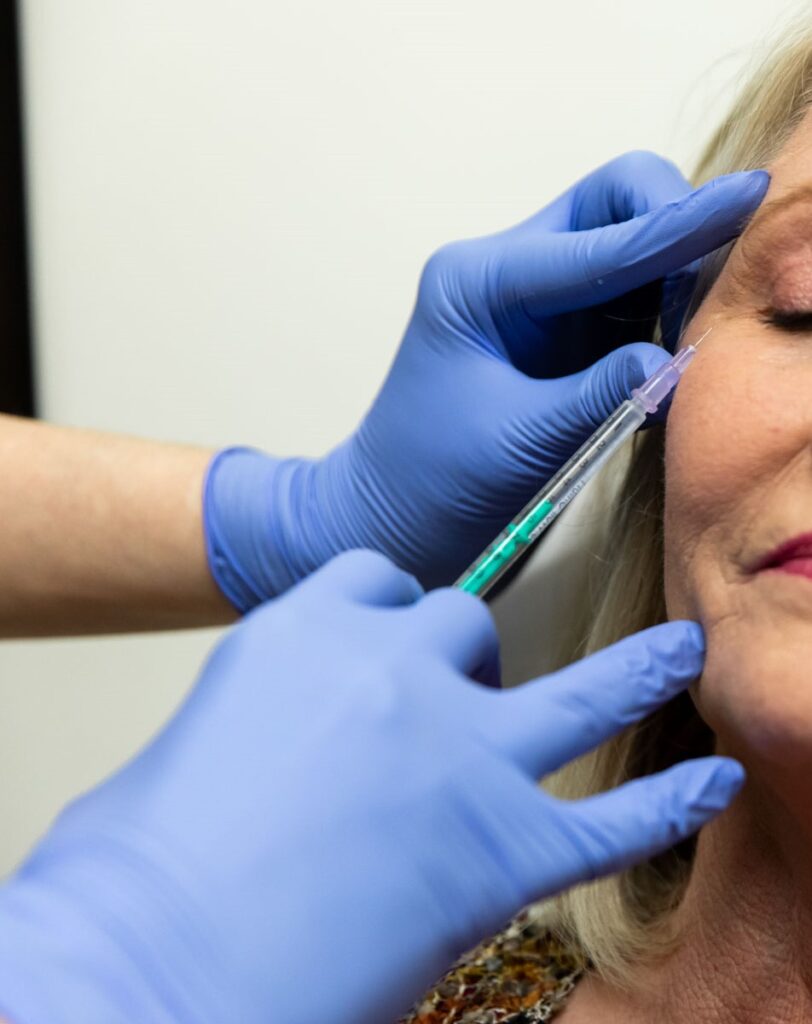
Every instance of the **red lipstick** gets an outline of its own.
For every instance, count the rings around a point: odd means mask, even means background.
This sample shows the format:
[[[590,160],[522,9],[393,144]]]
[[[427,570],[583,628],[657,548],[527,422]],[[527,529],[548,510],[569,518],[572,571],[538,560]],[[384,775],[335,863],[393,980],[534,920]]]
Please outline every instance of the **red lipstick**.
[[[754,568],[753,572],[772,571],[779,571],[791,574],[807,576],[812,579],[812,531],[798,536],[780,545],[758,562]]]

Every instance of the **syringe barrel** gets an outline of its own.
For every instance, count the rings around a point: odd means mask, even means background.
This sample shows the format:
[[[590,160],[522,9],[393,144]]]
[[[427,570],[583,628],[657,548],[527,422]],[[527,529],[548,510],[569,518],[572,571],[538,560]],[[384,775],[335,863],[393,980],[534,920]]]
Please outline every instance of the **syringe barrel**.
[[[588,481],[645,419],[647,414],[644,404],[635,397],[623,403],[577,451],[510,523],[455,583],[455,587],[482,597],[492,588],[510,567],[518,561],[549,527]]]
[[[622,443],[642,424],[648,414],[653,413],[664,399],[675,387],[696,352],[695,346],[687,345],[671,359],[659,367],[593,434],[498,536],[495,540],[455,583],[456,587],[483,597],[514,563],[521,558]]]
[[[568,494],[568,503],[626,439],[640,427],[646,418],[647,410],[644,404],[635,397],[621,404],[615,411],[587,440],[541,490],[534,501],[543,495],[555,504]]]

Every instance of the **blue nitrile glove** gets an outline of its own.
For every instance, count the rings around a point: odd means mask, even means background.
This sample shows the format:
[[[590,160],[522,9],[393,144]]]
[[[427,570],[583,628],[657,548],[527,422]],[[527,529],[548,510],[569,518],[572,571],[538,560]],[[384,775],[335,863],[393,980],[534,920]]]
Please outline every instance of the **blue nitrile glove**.
[[[499,691],[497,638],[486,605],[463,592],[442,589],[422,598],[414,580],[371,551],[341,556],[284,597],[255,611],[218,646],[187,702],[162,733],[127,767],[65,811],[19,873],[0,890],[0,1013],[16,1024],[378,1024],[396,1019],[465,949],[496,930],[526,903],[650,856],[693,832],[729,803],[744,778],[739,764],[721,757],[699,758],[580,802],[562,802],[540,790],[535,781],[684,691],[703,666],[703,641],[699,626],[682,621],[638,634],[572,667],[517,690]]]
[[[422,277],[416,307],[398,355],[374,405],[354,435],[324,458],[279,460],[247,449],[231,449],[214,458],[206,485],[204,515],[209,563],[220,588],[240,611],[282,591],[342,550],[366,546],[386,554],[429,587],[453,581],[608,414],[667,357],[661,348],[639,342],[605,354],[621,341],[646,336],[639,323],[617,320],[637,308],[626,293],[674,271],[664,290],[664,308],[677,317],[677,292],[685,293],[686,264],[737,234],[764,194],[769,178],[761,171],[726,176],[692,193],[674,165],[648,153],[634,153],[614,161],[589,176],[531,219],[499,234],[446,246],[429,260]]]

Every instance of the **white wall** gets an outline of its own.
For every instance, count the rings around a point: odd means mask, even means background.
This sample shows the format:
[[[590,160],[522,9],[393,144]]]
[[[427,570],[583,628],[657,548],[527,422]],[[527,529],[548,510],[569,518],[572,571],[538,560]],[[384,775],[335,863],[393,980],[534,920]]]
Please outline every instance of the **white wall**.
[[[420,266],[432,249],[451,238],[493,231],[523,217],[591,168],[622,151],[645,146],[687,163],[725,106],[725,84],[790,4],[758,0],[684,0],[676,7],[644,0],[578,0],[555,4],[534,0],[348,0],[230,0],[69,0],[24,0],[24,58],[39,387],[44,415],[56,421],[215,445],[238,441],[265,446],[278,453],[318,454],[353,428],[382,378],[408,317]],[[63,802],[130,754],[177,703],[214,634],[7,644],[0,646],[0,870],[12,865]],[[514,624],[525,640],[523,653],[511,642],[507,660],[527,671],[543,641],[538,607],[524,605]]]

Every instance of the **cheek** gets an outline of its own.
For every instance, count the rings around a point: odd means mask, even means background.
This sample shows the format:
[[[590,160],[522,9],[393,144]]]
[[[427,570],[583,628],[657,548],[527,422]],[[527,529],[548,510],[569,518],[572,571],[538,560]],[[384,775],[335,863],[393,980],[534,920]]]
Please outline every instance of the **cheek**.
[[[703,609],[701,586],[710,587],[714,579],[720,583],[734,571],[736,558],[742,554],[743,535],[762,514],[776,470],[788,461],[801,443],[797,428],[803,400],[798,387],[798,368],[741,335],[735,338],[717,337],[715,347],[699,354],[677,390],[668,419],[666,442],[665,558],[666,601],[670,617],[698,616]],[[812,377],[808,372],[803,377],[805,386]]]
[[[666,604],[669,618],[691,617],[703,623],[709,650],[702,678],[693,692],[699,712],[726,751],[748,752],[763,763],[796,764],[812,762],[812,698],[807,667],[812,657],[811,601],[803,586],[748,573],[755,560],[789,537],[812,528],[812,414],[807,397],[812,386],[812,341],[773,339],[762,334],[756,340],[739,333],[719,337],[717,347],[699,355],[677,390],[667,423],[664,539]]]

